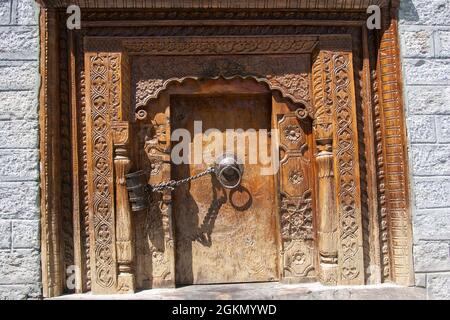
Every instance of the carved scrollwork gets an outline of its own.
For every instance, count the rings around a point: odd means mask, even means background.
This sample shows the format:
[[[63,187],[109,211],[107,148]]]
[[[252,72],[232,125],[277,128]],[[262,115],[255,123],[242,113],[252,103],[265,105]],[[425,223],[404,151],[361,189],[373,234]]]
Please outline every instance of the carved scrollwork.
[[[303,106],[303,110],[297,114],[302,118],[313,114],[310,105],[310,80],[307,66],[309,65],[308,55],[312,52],[317,44],[318,37],[312,36],[281,36],[272,38],[260,37],[184,37],[183,41],[175,39],[123,39],[124,50],[131,50],[131,54],[136,50],[141,54],[150,55],[136,57],[133,69],[134,80],[135,102],[135,110],[142,110],[150,100],[158,98],[159,94],[170,86],[180,84],[187,80],[217,79],[221,78],[230,79],[240,78],[245,79],[252,79],[267,86],[271,90],[280,92],[282,96]],[[167,59],[160,55],[177,55]],[[183,65],[182,69],[173,67]]]
[[[317,44],[317,37],[312,36],[303,38],[288,36],[282,36],[270,38],[254,37],[244,37],[203,37],[163,38],[129,39],[123,40],[122,45],[126,51],[132,54],[169,55],[179,54],[190,55],[248,54],[279,54],[294,53],[298,54],[311,52]]]
[[[94,247],[95,257],[95,264],[94,273],[95,285],[105,288],[110,288],[114,286],[116,281],[114,254],[114,240],[113,236],[114,224],[112,171],[113,173],[112,154],[112,142],[107,139],[110,129],[107,124],[108,110],[106,106],[108,99],[108,91],[110,88],[108,81],[108,76],[110,59],[110,55],[106,54],[97,54],[90,57],[90,91],[92,131],[91,135],[93,145],[91,159],[93,167],[92,170],[92,179],[94,188],[92,196],[93,216]]]
[[[337,182],[337,199],[339,215],[341,254],[340,259],[341,277],[345,280],[352,280],[357,278],[361,274],[360,265],[362,257],[360,257],[361,251],[359,244],[360,240],[360,234],[359,225],[357,221],[359,214],[360,216],[357,195],[358,190],[357,173],[358,164],[355,157],[355,139],[353,110],[350,75],[350,61],[348,55],[339,53],[335,53],[332,57],[333,65],[333,74],[335,86],[334,94],[336,105],[335,115],[336,119],[336,138],[337,150],[335,155],[337,164],[336,180]]]
[[[237,78],[244,79],[252,79],[257,82],[266,84],[269,88],[271,90],[280,92],[282,96],[290,100],[295,103],[298,103],[304,107],[298,109],[298,117],[303,119],[312,113],[309,100],[309,82],[307,74],[299,74],[295,76],[296,80],[292,82],[288,79],[285,80],[284,77],[274,77],[260,78],[255,76],[241,75],[235,75],[227,77],[222,75],[210,77],[211,80],[215,80],[220,78],[224,78],[228,80],[232,80]],[[161,79],[156,79],[140,81],[136,84],[136,96],[135,94],[137,113],[140,113],[151,99],[157,99],[160,93],[174,84],[181,84],[188,80],[201,80],[203,77],[189,76],[191,77],[175,78],[168,79],[164,81]],[[138,114],[137,119],[143,119],[147,116]],[[301,83],[302,89],[298,89],[296,85]],[[293,77],[290,75],[286,75],[287,78]]]

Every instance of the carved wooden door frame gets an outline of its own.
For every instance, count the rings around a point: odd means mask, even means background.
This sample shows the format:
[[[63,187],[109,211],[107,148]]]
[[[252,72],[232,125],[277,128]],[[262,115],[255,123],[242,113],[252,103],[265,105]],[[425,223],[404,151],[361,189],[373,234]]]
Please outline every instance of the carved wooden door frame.
[[[202,16],[190,9],[191,20],[153,11],[123,13],[119,20],[114,13],[103,14],[88,9],[98,1],[80,1],[81,6],[88,4],[82,30],[68,32],[65,28],[64,14],[59,8],[64,8],[64,1],[40,1],[43,6],[40,17],[41,39],[41,73],[40,110],[42,267],[44,296],[62,295],[66,287],[66,269],[68,265],[76,265],[76,292],[110,293],[134,291],[132,221],[123,177],[131,165],[127,148],[133,120],[129,59],[136,54],[195,54],[207,52],[211,54],[290,53],[308,53],[312,56],[311,103],[296,95],[296,90],[278,79],[256,78],[289,99],[306,105],[305,114],[313,118],[320,203],[334,203],[318,209],[319,216],[325,217],[332,208],[337,208],[339,243],[336,254],[330,246],[330,221],[325,219],[319,229],[320,280],[328,284],[362,284],[389,281],[409,285],[413,283],[411,255],[412,250],[407,163],[397,28],[397,1],[371,1],[383,7],[383,30],[366,30],[365,2],[345,1],[340,8],[325,7],[326,1],[317,1],[318,8],[304,2],[273,1],[273,7],[265,2],[247,1],[238,5],[227,2],[227,14],[236,16],[235,21],[227,22],[220,10],[223,2],[208,1],[214,8],[192,2],[191,8],[203,9]],[[177,42],[173,35],[136,37],[113,31],[125,26],[173,29],[164,32],[173,34],[177,28],[203,24],[214,28],[256,28],[266,25],[273,29],[265,36],[193,36]],[[280,30],[296,28],[348,28],[348,32],[338,35],[296,35]],[[176,79],[169,78],[156,83],[154,92],[135,105],[138,118],[147,101]],[[185,8],[177,1],[146,1],[147,8]],[[263,10],[254,14],[259,18],[238,19],[244,8],[271,9],[272,14]],[[106,26],[113,33],[102,38],[96,30]],[[91,235],[85,247],[78,245],[86,235]],[[112,9],[116,1],[104,1],[105,6]],[[66,234],[67,220],[71,220],[72,231]],[[137,8],[133,1],[126,1],[128,8]],[[102,121],[111,116],[111,125]],[[67,159],[73,167],[64,168]],[[143,20],[144,15],[150,15],[152,20]],[[361,182],[369,186],[361,191]],[[66,196],[70,199],[70,207],[64,200]],[[81,136],[93,141],[80,140]]]

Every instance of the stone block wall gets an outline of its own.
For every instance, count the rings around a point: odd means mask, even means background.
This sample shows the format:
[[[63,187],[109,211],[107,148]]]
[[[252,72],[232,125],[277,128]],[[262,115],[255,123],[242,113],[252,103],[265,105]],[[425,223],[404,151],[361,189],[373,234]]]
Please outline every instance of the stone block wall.
[[[426,287],[428,299],[450,299],[450,0],[400,0],[400,33],[405,92],[405,105],[407,112],[407,129],[408,133],[413,212],[414,264],[416,275],[416,285]]]
[[[39,238],[39,212],[38,129],[38,101],[39,73],[38,69],[39,37],[37,7],[32,0],[0,0],[0,299],[26,299],[41,297],[40,247]]]

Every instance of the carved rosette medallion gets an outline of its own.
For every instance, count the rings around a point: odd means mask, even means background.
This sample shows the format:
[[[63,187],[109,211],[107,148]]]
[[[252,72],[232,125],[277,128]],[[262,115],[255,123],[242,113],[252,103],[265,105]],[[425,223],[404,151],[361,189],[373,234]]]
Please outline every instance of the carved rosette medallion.
[[[286,198],[282,200],[281,211],[281,232],[284,239],[301,239],[305,240],[309,239],[313,239],[313,217],[312,206],[312,194],[310,190],[307,190],[301,198]]]

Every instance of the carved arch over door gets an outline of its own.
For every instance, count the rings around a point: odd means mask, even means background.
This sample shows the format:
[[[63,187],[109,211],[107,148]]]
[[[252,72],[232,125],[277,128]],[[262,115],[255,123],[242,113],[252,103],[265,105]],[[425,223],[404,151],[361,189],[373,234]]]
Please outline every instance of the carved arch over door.
[[[143,1],[147,11],[136,12],[137,2],[103,1],[81,1],[86,19],[82,31],[66,32],[63,12],[57,9],[68,5],[63,1],[41,1],[41,92],[40,96],[41,148],[41,188],[42,256],[44,296],[61,295],[65,290],[65,266],[74,264],[80,267],[77,273],[77,291],[113,292],[132,289],[132,241],[126,225],[130,220],[123,183],[123,175],[131,165],[127,151],[128,133],[133,121],[131,116],[133,92],[130,86],[132,74],[129,58],[148,49],[145,39],[139,42],[126,36],[129,42],[109,42],[109,46],[96,51],[95,46],[102,46],[100,36],[123,38],[123,23],[137,30],[163,23],[167,39],[184,25],[194,29],[203,23],[201,19],[212,15],[208,25],[221,35],[234,32],[220,11],[226,6],[234,28],[241,28],[244,35],[252,28],[267,26],[268,37],[295,36],[296,31],[292,29],[323,25],[337,29],[346,26],[361,38],[357,49],[354,44],[350,51],[336,51],[337,42],[320,50],[311,49],[312,65],[310,96],[313,100],[307,104],[309,115],[313,111],[319,181],[324,190],[334,190],[335,207],[339,212],[339,221],[326,221],[322,230],[321,263],[325,264],[320,280],[327,283],[374,283],[392,281],[402,284],[412,284],[411,241],[405,136],[397,33],[397,1],[371,1],[383,7],[383,30],[370,32],[365,27],[365,8],[367,1],[344,1],[336,8],[327,1],[306,2],[302,1],[244,2],[214,2],[193,1],[188,8],[180,1]],[[95,127],[95,122],[83,122],[86,107],[100,116],[106,106],[117,110],[111,113],[114,122],[105,127],[109,138],[97,150],[85,140],[88,131]],[[69,182],[71,192],[61,195],[61,187],[66,178],[61,175],[61,155],[71,154],[73,169]],[[57,126],[65,116],[71,119],[70,148],[60,143],[64,138]],[[84,173],[84,166],[97,167],[92,160],[98,157],[106,160],[108,171]],[[126,7],[130,10],[110,15],[88,10],[97,7],[99,3],[109,8]],[[340,253],[336,261],[335,248],[329,244],[335,230],[325,228],[337,222]],[[157,7],[161,9],[159,21],[142,21]],[[170,18],[163,8],[178,8],[181,16],[190,18]],[[297,96],[270,81],[269,86],[277,87],[294,101]],[[369,186],[366,196],[357,189],[361,179]],[[281,18],[276,18],[270,13],[254,9],[267,9],[280,10]],[[110,191],[96,201],[95,187]],[[89,252],[97,252],[105,258],[92,261]],[[88,182],[101,179],[105,172],[108,178],[97,185]],[[67,233],[65,227],[72,216],[72,233]],[[93,89],[101,99],[87,100]],[[71,203],[73,209],[64,212],[63,203]],[[331,102],[338,113],[332,113],[326,106]],[[202,9],[202,18],[190,8]],[[325,192],[318,197],[327,198],[333,192]],[[96,232],[84,232],[83,228],[93,229],[95,224]],[[331,75],[334,86],[330,87],[327,75]],[[81,222],[87,212],[91,221]],[[338,264],[338,279],[332,278]],[[97,72],[98,76],[90,79],[91,71]],[[96,278],[103,284],[95,289]],[[352,135],[359,137],[359,141],[347,138]],[[108,26],[100,32],[96,26]],[[370,243],[371,249],[365,251],[366,243]],[[249,18],[251,10],[257,19]],[[335,162],[331,161],[330,154],[335,156]],[[359,164],[365,169],[359,173]],[[337,15],[330,11],[341,10]],[[350,85],[352,77],[356,85]]]

